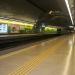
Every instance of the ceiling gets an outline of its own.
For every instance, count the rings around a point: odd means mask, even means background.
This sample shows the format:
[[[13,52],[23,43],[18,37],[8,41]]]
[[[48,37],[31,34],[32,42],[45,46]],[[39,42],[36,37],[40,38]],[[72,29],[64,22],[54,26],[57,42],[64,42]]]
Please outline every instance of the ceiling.
[[[64,0],[25,0],[28,2],[32,4],[38,8],[45,12],[49,12],[50,10],[61,11],[62,11],[62,12],[67,14],[68,12],[66,7],[65,2]]]
[[[0,3],[0,16],[7,16],[11,18],[14,18],[26,20],[34,22],[35,21],[42,17],[44,14],[48,14],[50,10],[51,12],[51,10],[54,11],[59,11],[68,16],[69,17],[68,11],[66,7],[65,1],[63,0],[1,0]]]

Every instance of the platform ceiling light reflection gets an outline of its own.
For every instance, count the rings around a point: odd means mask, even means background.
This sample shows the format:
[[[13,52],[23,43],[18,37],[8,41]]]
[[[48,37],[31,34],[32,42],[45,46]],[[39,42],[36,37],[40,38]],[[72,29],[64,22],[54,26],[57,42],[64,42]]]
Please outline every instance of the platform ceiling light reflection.
[[[65,0],[66,5],[70,16],[72,23],[73,26],[74,24],[74,23],[72,15],[69,4],[69,1],[67,0]]]

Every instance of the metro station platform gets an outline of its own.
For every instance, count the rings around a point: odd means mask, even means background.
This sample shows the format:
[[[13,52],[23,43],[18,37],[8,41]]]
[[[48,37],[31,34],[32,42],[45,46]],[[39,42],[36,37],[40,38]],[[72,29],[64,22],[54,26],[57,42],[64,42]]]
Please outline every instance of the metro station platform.
[[[21,47],[16,48],[12,48],[13,52],[8,53],[6,54],[0,55],[0,75],[75,75],[75,58],[74,60],[75,54],[75,34],[71,35],[65,35],[53,38],[47,39],[43,41],[36,42],[32,44],[31,44],[28,46],[24,45]],[[15,51],[13,50],[18,49]]]

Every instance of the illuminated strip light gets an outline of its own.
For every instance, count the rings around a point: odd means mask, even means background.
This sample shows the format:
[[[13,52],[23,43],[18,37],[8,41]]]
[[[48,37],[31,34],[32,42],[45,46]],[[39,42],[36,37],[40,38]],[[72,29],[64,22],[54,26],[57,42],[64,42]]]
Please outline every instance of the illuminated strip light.
[[[74,24],[71,12],[68,0],[65,0],[66,5],[70,16],[73,26]]]
[[[34,26],[34,24],[29,24],[20,22],[12,21],[8,20],[0,19],[0,23],[4,23],[11,24],[23,25],[30,26]]]

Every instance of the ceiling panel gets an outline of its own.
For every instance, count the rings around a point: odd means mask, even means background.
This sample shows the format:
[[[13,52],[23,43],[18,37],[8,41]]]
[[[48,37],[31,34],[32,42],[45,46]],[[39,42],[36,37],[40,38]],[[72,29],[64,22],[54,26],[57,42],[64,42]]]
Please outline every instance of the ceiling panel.
[[[63,13],[68,15],[68,13],[64,0],[1,0],[0,3],[0,15],[3,16],[8,16],[14,18],[21,19],[25,20],[34,21],[38,19],[44,15],[44,14],[48,14],[50,10],[51,11],[52,10],[57,11],[61,11]]]

